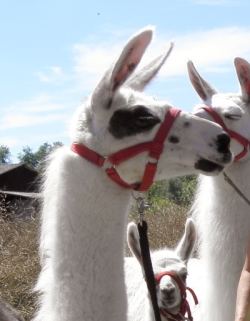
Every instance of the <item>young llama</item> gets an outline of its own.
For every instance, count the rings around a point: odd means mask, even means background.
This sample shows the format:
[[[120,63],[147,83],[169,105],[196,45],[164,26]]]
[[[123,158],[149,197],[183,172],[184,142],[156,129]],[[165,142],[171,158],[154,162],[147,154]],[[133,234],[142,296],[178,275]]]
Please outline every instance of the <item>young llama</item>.
[[[151,257],[154,274],[158,284],[157,288],[157,300],[161,315],[162,321],[167,320],[183,320],[180,314],[184,307],[183,296],[186,290],[186,281],[188,273],[187,268],[187,263],[192,253],[196,239],[196,231],[192,219],[188,219],[185,226],[185,232],[177,247],[173,250],[165,248],[151,252]],[[127,237],[128,244],[134,257],[125,257],[125,279],[128,297],[128,321],[155,321],[154,313],[147,289],[146,283],[143,277],[144,273],[142,262],[141,251],[137,226],[133,223],[128,224]],[[169,272],[175,275],[168,275]]]
[[[196,289],[200,303],[201,315],[197,316],[197,320],[234,321],[236,295],[239,278],[244,263],[250,230],[250,207],[227,183],[222,175],[211,178],[199,175],[198,188],[192,210],[199,238],[199,254],[200,258],[189,270],[192,279],[198,276],[199,271],[201,271],[200,281]],[[244,137],[245,149],[236,139],[232,139],[231,148],[235,157],[235,162],[224,171],[250,200],[250,155],[248,151],[250,136],[250,64],[242,58],[235,58],[235,66],[241,89],[241,94],[220,94],[198,74],[192,63],[188,62],[189,77],[194,87],[206,106],[211,107],[221,118],[230,131],[231,138],[236,137],[235,132]],[[194,111],[196,115],[214,121],[210,111],[198,108]]]
[[[157,73],[173,48],[171,43],[165,52],[137,73],[133,73],[152,38],[153,28],[147,27],[136,34],[128,41],[114,65],[106,72],[90,97],[85,100],[74,116],[71,131],[72,146],[59,148],[51,157],[45,176],[43,191],[44,202],[42,212],[40,251],[42,270],[35,290],[40,292],[40,306],[34,321],[87,321],[94,320],[111,321],[126,321],[126,294],[124,280],[124,240],[126,216],[132,199],[131,189],[146,190],[152,181],[197,172],[202,172],[209,175],[218,175],[224,166],[231,163],[232,155],[228,148],[230,138],[218,125],[190,114],[175,110],[165,101],[158,101],[142,93],[143,89]],[[169,132],[168,139],[164,138],[163,143],[154,140],[166,130],[165,122],[174,114],[177,116]],[[145,166],[147,172],[143,178]]]

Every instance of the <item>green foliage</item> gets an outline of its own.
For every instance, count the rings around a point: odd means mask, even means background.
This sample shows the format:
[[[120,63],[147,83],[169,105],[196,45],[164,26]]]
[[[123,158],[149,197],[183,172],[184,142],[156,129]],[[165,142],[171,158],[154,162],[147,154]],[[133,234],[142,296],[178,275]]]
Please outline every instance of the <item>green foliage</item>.
[[[22,153],[19,153],[18,156],[19,161],[26,164],[35,169],[38,166],[39,162],[37,158],[36,157],[35,153],[33,153],[32,149],[28,146],[24,147],[23,146]]]
[[[47,143],[42,144],[36,152],[33,152],[33,151],[29,146],[23,147],[22,153],[18,153],[18,158],[21,162],[26,164],[40,172],[42,171],[43,167],[43,162],[44,160],[54,149],[63,145],[61,142],[54,142],[52,145]]]
[[[168,200],[180,205],[188,207],[192,202],[195,188],[196,188],[196,175],[189,175],[183,177],[170,179],[167,181],[158,182],[153,184],[150,189],[148,197],[149,203],[153,204],[156,203],[161,207],[167,199]]]
[[[0,145],[0,164],[7,164],[11,163],[11,155],[10,151],[8,147],[4,145]]]

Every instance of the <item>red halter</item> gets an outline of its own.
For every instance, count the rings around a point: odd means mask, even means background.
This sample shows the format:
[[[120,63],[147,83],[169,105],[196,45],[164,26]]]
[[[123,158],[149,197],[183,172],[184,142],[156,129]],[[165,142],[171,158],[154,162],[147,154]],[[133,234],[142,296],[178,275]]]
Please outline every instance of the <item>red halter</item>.
[[[187,313],[188,319],[188,320],[193,321],[193,319],[190,308],[189,304],[186,298],[186,290],[189,290],[193,298],[196,306],[198,304],[198,300],[194,291],[190,288],[185,286],[181,279],[180,278],[177,274],[173,272],[169,272],[165,271],[165,272],[160,273],[155,277],[156,285],[159,285],[160,281],[163,276],[168,275],[172,277],[177,283],[180,289],[182,296],[182,303],[179,311],[178,314],[175,314],[171,313],[166,309],[160,309],[160,314],[168,320],[172,320],[181,321],[183,320],[186,313]]]
[[[206,111],[214,118],[215,122],[219,124],[230,136],[232,138],[236,140],[242,145],[243,145],[243,151],[234,158],[234,162],[238,161],[246,155],[249,149],[250,143],[250,141],[245,138],[237,133],[231,130],[229,130],[219,115],[213,108],[206,106],[198,108],[200,109],[204,109]]]
[[[105,161],[108,160],[113,166],[110,168],[104,169],[109,177],[118,184],[124,187],[131,188],[137,191],[147,191],[152,184],[155,174],[157,168],[157,164],[164,147],[164,142],[175,120],[181,111],[181,110],[170,108],[167,113],[165,118],[160,127],[153,141],[139,144],[126,148],[111,155],[107,157],[102,156],[82,145],[74,142],[71,146],[71,150],[86,159],[100,167],[103,167]],[[141,184],[139,186],[136,184],[129,184],[123,181],[116,171],[115,166],[126,160],[135,156],[140,153],[145,152],[145,150],[149,152],[148,158],[144,173]],[[149,162],[150,157],[156,159],[157,161],[153,163]]]

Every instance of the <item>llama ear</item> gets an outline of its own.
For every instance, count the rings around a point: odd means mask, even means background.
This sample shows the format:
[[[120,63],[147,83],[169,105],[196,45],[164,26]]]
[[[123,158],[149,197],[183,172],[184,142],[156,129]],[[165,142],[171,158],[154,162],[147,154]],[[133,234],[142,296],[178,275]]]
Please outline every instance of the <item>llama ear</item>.
[[[91,100],[92,108],[96,114],[101,109],[106,109],[106,110],[110,108],[115,91],[127,80],[139,63],[147,47],[151,41],[153,33],[154,27],[146,27],[133,36],[127,43],[121,52],[120,56],[116,62],[104,75],[100,82],[95,89],[92,95]]]
[[[132,222],[128,224],[127,231],[127,242],[131,251],[135,257],[136,257],[142,267],[142,258],[140,245],[139,240],[139,235],[137,227],[135,223],[133,222]]]
[[[156,58],[143,68],[137,72],[126,82],[126,86],[128,86],[135,90],[140,91],[142,91],[150,82],[157,74],[169,56],[172,51],[174,44],[175,43],[171,42],[169,44],[161,55]]]
[[[185,232],[181,240],[176,249],[176,252],[182,261],[188,261],[192,253],[196,240],[196,231],[195,226],[192,219],[190,218],[188,219],[187,219],[185,227]]]
[[[245,59],[237,57],[237,58],[234,59],[234,62],[238,78],[240,83],[242,95],[244,101],[249,102],[250,98],[250,65]]]
[[[200,76],[193,64],[192,61],[188,61],[187,65],[189,78],[194,88],[200,97],[204,102],[210,98],[215,94],[218,92],[207,82]]]

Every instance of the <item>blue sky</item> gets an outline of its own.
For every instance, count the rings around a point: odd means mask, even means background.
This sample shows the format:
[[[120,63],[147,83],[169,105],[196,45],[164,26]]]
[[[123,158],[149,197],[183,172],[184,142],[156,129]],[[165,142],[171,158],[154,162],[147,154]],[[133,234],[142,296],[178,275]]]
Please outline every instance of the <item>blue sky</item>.
[[[173,52],[155,81],[147,88],[147,92],[158,98],[165,99],[177,107],[190,112],[194,105],[199,102],[199,98],[191,86],[187,76],[186,61],[191,58],[201,74],[217,89],[222,92],[238,92],[239,88],[233,64],[233,58],[237,56],[250,60],[250,21],[249,16],[250,2],[246,0],[150,0],[128,0],[124,1],[102,0],[2,0],[0,6],[0,145],[6,145],[10,148],[13,163],[17,161],[16,157],[22,150],[22,146],[30,146],[35,152],[44,141],[49,143],[60,141],[69,145],[68,130],[69,120],[82,99],[89,94],[103,73],[117,56],[128,38],[135,32],[148,25],[154,25],[156,29],[155,37],[142,62],[143,65],[162,51],[169,41],[174,39],[175,45]]]

